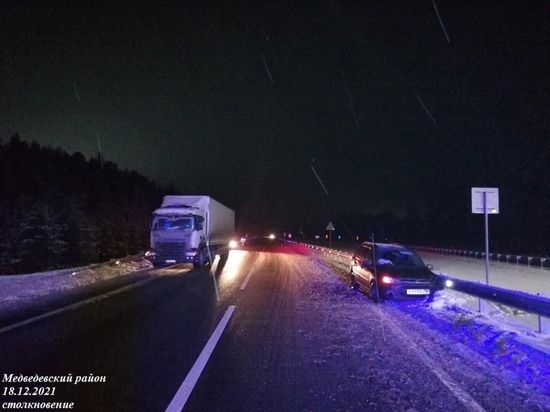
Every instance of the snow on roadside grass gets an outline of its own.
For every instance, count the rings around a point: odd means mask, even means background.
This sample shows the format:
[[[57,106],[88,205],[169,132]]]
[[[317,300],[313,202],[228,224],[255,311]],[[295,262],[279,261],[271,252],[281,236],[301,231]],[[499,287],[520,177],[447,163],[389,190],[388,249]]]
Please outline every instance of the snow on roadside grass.
[[[507,332],[517,341],[535,348],[547,354],[550,354],[550,335],[542,334],[534,330],[537,326],[538,316],[490,302],[488,304],[489,311],[481,313],[473,308],[478,304],[478,299],[474,297],[455,291],[446,289],[442,291],[437,292],[433,301],[427,305],[432,310],[434,314],[448,318],[463,319],[467,317],[480,324],[489,326],[503,332]]]
[[[6,309],[14,304],[29,301],[56,293],[82,286],[89,285],[93,283],[132,273],[152,267],[151,263],[144,258],[140,258],[135,260],[122,260],[118,262],[115,261],[99,265],[92,265],[83,267],[28,274],[4,276],[0,276],[0,313]]]

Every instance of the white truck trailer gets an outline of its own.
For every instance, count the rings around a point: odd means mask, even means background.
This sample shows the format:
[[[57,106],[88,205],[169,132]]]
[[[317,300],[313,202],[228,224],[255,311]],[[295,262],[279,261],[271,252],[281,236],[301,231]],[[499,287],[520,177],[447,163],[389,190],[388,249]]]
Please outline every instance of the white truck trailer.
[[[150,249],[147,256],[155,266],[160,266],[181,263],[192,263],[196,268],[204,265],[218,253],[221,259],[227,259],[231,240],[234,235],[235,217],[234,211],[225,206],[208,196],[198,195],[168,195],[163,198],[161,206],[153,212],[152,216],[150,236]]]

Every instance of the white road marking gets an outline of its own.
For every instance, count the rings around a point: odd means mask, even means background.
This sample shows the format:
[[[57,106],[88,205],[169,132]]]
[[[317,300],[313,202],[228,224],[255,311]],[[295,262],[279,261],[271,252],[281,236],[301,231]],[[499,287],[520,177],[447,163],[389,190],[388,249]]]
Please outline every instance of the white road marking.
[[[234,305],[228,307],[224,315],[219,323],[191,369],[175,395],[171,402],[166,409],[166,412],[181,412],[200,376],[219,340],[231,317],[235,309]]]
[[[240,288],[241,291],[243,291],[245,290],[250,279],[253,273],[254,269],[253,267],[249,272],[245,280],[242,284]]]
[[[136,283],[111,291],[101,295],[78,302],[31,318],[0,329],[0,334],[49,317],[55,315],[79,308],[79,307],[105,299],[112,296],[132,289],[143,285],[157,278],[151,277]]]

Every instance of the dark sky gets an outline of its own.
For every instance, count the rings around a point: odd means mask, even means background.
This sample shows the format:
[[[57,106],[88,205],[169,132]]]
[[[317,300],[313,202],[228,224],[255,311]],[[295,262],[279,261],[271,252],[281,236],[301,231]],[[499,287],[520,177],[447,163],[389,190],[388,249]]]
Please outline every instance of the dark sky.
[[[241,216],[275,225],[304,224],[330,219],[329,208],[370,212],[388,208],[401,211],[421,203],[434,176],[461,174],[470,176],[474,187],[501,183],[483,179],[488,168],[503,168],[503,155],[519,145],[533,145],[548,139],[549,1],[464,1],[444,0],[430,1],[244,1],[0,1],[0,139],[5,142],[17,131],[22,139],[94,157],[100,143],[104,158],[163,184],[172,182],[183,191],[208,194],[236,209]],[[313,165],[329,194],[328,198],[312,170]],[[465,192],[467,208],[470,194]]]

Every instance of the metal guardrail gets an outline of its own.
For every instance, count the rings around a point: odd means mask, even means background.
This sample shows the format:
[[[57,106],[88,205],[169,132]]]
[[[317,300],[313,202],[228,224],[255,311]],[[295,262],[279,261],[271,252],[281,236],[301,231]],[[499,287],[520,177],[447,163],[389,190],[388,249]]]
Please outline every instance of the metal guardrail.
[[[522,255],[495,253],[489,253],[489,258],[491,261],[495,261],[513,264],[518,264],[527,265],[534,268],[550,269],[550,258]],[[436,248],[432,247],[412,246],[413,249],[426,252],[465,257],[480,259],[485,259],[485,252],[458,249]]]
[[[480,283],[462,280],[443,275],[438,275],[443,281],[448,280],[452,280],[453,284],[452,289],[464,293],[501,304],[510,307],[534,314],[540,316],[550,318],[550,298],[542,296],[519,292]]]
[[[538,317],[538,332],[543,333],[550,334],[550,298],[521,292],[513,291],[489,285],[454,278],[440,274],[439,277],[442,285],[446,288],[445,281],[451,279],[454,285],[448,289],[455,290],[476,297],[480,299],[480,311],[481,309],[481,300],[491,301],[509,307],[533,314]],[[302,243],[302,245],[317,253],[321,254],[328,260],[342,264],[347,264],[353,255],[349,252],[333,250],[325,247]],[[429,248],[421,249],[417,247],[413,249],[428,251]]]

